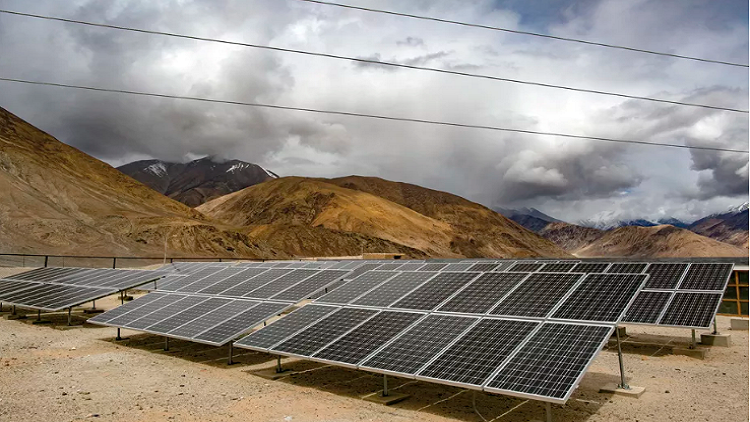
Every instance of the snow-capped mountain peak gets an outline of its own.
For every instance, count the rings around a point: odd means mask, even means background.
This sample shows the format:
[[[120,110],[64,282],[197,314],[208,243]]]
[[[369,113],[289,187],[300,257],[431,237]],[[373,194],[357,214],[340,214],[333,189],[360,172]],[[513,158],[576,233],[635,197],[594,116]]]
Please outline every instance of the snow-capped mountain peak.
[[[148,172],[156,176],[161,177],[166,176],[167,172],[166,166],[164,162],[159,161],[155,163],[150,165],[144,169],[144,171]]]

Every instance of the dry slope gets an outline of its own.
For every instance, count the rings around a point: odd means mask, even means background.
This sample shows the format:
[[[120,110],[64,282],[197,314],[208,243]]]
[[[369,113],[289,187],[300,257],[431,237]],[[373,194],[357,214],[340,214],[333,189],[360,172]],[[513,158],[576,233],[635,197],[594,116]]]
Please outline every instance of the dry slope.
[[[694,233],[688,230],[678,228],[668,225],[661,225],[650,227],[628,226],[608,231],[591,243],[573,251],[575,255],[583,257],[727,257],[747,257],[747,250],[736,246],[714,240]]]
[[[206,215],[235,226],[244,226],[247,233],[297,255],[332,254],[350,254],[364,251],[400,251],[415,257],[425,256],[458,257],[568,256],[565,252],[551,243],[528,231],[491,210],[456,196],[411,185],[372,178],[356,177],[330,180],[289,177],[270,181],[221,197],[195,208]],[[374,189],[365,189],[343,184],[342,180],[355,180]]]
[[[242,256],[270,257],[277,255],[268,246],[257,242],[240,233],[212,222],[200,213],[145,186],[108,165],[59,141],[0,107],[0,224],[0,252],[24,252],[28,253],[116,255],[160,255],[164,249],[164,239],[168,234],[170,254],[195,255],[221,255],[236,254]]]

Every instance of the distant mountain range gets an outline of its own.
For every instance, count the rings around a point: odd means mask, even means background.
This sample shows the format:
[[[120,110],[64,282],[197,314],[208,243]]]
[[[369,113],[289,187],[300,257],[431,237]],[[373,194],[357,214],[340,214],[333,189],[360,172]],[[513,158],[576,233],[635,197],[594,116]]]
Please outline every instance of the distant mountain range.
[[[143,160],[134,162],[118,167],[120,171],[159,192],[169,197],[192,207],[200,205],[214,198],[234,192],[259,183],[279,177],[274,173],[258,165],[238,160],[220,160],[213,157],[206,157],[186,163],[176,163],[157,160]]]
[[[689,223],[673,218],[668,218],[652,221],[645,219],[624,220],[618,218],[615,212],[602,212],[590,219],[574,224],[563,222],[533,208],[513,209],[498,209],[502,213],[514,221],[552,241],[570,252],[578,254],[581,248],[601,239],[617,244],[627,238],[641,243],[659,238],[661,243],[665,237],[686,242],[688,238],[704,247],[708,246],[682,232],[668,232],[661,229],[653,230],[633,230],[621,232],[617,238],[606,240],[609,233],[622,228],[648,228],[667,225],[742,248],[748,249],[748,202],[721,213],[714,214]],[[605,247],[593,247],[588,250],[604,253]],[[635,254],[647,252],[635,252],[639,248],[634,246],[630,251]],[[699,248],[690,253],[700,254]],[[618,253],[624,253],[624,249],[620,248]],[[621,234],[628,233],[627,237]]]

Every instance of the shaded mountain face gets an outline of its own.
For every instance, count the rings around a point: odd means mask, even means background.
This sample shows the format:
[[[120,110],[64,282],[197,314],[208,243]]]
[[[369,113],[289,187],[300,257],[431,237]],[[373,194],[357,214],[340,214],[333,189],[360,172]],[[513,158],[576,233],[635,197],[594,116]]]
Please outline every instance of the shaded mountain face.
[[[222,161],[211,157],[207,157],[187,163],[171,163],[158,160],[146,160],[138,161],[121,166],[116,169],[135,179],[157,191],[189,206],[194,207],[214,198],[234,192],[245,188],[277,177],[274,173],[267,171],[258,165],[237,160]]]
[[[549,223],[537,232],[542,236],[566,250],[572,253],[592,243],[605,235],[606,231],[602,230],[565,223]]]
[[[505,208],[494,208],[494,210],[524,227],[535,232],[538,232],[551,223],[563,223],[562,221],[552,217],[534,208],[509,209]]]
[[[194,256],[228,256],[263,257],[286,256],[244,234],[212,221],[196,211],[153,190],[102,162],[57,140],[0,107],[0,224],[0,252],[86,255],[147,256],[163,256],[166,241],[169,255]]]
[[[748,202],[725,212],[712,215],[698,220],[689,225],[688,229],[694,232],[714,239],[741,247],[748,248]]]
[[[607,231],[601,236],[589,244],[572,251],[576,256],[585,257],[634,257],[638,258],[655,257],[747,257],[747,249],[732,245],[699,235],[688,230],[668,225],[660,225],[648,227],[629,226]]]
[[[365,252],[401,252],[413,257],[521,257],[540,256],[565,257],[569,255],[560,248],[487,208],[454,195],[417,186],[368,177],[351,176],[337,179],[312,179],[296,177],[285,177],[250,187],[203,204],[196,209],[211,217],[235,226],[243,226],[244,232],[277,246],[285,245],[286,250],[296,255],[307,256],[319,254],[324,251],[328,255],[350,255]]]

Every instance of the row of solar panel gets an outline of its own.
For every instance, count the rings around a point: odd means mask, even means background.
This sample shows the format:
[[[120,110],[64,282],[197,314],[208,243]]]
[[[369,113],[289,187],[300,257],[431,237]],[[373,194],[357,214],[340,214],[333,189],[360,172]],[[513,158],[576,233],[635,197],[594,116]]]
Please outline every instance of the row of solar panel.
[[[52,284],[2,279],[0,283],[0,302],[25,307],[47,311],[56,311],[110,295],[117,292],[117,288],[104,288],[57,284]]]
[[[177,338],[219,346],[231,341],[264,321],[290,307],[290,303],[266,302],[172,293],[154,292],[87,320],[95,324],[127,328]]]
[[[368,272],[332,292],[317,299],[315,303],[346,304],[366,307],[473,314],[541,318],[550,317],[569,320],[594,321],[615,323],[646,280],[647,274],[600,274],[548,273],[394,272],[376,270]]]
[[[641,290],[623,319],[624,322],[652,325],[675,326],[690,328],[709,328],[721,303],[722,293],[716,293],[680,291],[659,291]]]
[[[33,281],[45,283],[62,284],[107,288],[114,288],[122,290],[160,278],[163,274],[154,271],[140,270],[107,269],[44,267],[5,277],[6,280],[12,280]]]
[[[478,317],[343,307],[312,304],[298,310],[237,342],[238,347],[315,360],[377,372],[506,394],[528,397],[561,403],[566,401],[590,363],[611,333],[613,326],[589,325],[498,318]]]
[[[185,293],[198,293],[211,295],[260,299],[268,299],[295,303],[306,298],[319,291],[324,289],[332,283],[342,279],[349,271],[345,270],[272,269],[263,268],[223,267],[207,267],[185,276],[168,276],[161,280],[157,286],[158,290]]]

